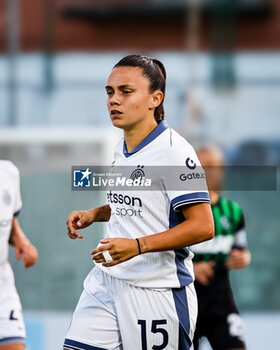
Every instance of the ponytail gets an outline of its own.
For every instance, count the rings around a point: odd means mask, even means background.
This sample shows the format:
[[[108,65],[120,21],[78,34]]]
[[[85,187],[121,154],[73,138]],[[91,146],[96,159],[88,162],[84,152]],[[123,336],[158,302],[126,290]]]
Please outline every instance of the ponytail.
[[[155,120],[157,121],[158,125],[162,119],[163,120],[165,116],[164,107],[163,105],[165,94],[161,103],[158,107],[156,107],[154,114]],[[152,59],[153,64],[157,67],[160,72],[161,75],[164,82],[164,95],[165,93],[166,75],[166,71],[164,66],[163,63],[156,59]]]

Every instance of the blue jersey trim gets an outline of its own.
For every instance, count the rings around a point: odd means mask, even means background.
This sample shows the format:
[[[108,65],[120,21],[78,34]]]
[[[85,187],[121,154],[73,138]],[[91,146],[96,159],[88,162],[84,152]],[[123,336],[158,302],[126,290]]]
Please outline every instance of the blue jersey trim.
[[[150,134],[147,135],[145,139],[141,141],[141,143],[130,152],[127,151],[127,147],[125,141],[124,139],[123,149],[123,153],[125,156],[127,158],[140,150],[151,142],[157,137],[164,131],[168,128],[168,125],[166,121],[164,120],[162,120],[155,129],[152,130]]]
[[[0,346],[7,344],[21,343],[25,343],[25,338],[21,337],[6,337],[8,338],[4,338],[0,339]]]
[[[16,217],[20,214],[21,209],[20,209],[14,213],[13,216]]]
[[[188,205],[196,203],[204,203],[202,202],[210,203],[209,193],[207,192],[195,192],[193,193],[185,194],[177,197],[172,200],[171,203],[175,211],[178,211],[178,208],[185,205]]]
[[[69,339],[65,339],[64,345],[64,349],[75,350],[106,350],[106,349],[86,344],[76,341]]]
[[[247,249],[248,246],[246,245],[235,244],[230,248],[232,249],[236,249],[240,250]]]
[[[189,250],[186,248],[181,248],[183,249],[174,250],[175,256],[175,262],[177,269],[177,276],[181,287],[188,285],[193,282],[193,279],[186,266],[185,265],[185,260],[189,255]],[[169,227],[170,229],[174,227],[185,220],[185,219],[182,214],[181,217],[173,210],[172,205],[170,205],[169,223]]]
[[[193,279],[185,265],[184,261],[189,255],[189,251],[187,248],[183,248],[181,249],[173,251],[175,252],[175,261],[177,268],[177,273],[180,284],[180,287],[189,285],[189,284],[193,282]]]
[[[175,304],[176,310],[179,320],[179,349],[182,350],[189,350],[192,344],[192,342],[189,336],[190,328],[189,312],[188,305],[187,296],[185,287],[181,288],[173,288],[172,291]]]

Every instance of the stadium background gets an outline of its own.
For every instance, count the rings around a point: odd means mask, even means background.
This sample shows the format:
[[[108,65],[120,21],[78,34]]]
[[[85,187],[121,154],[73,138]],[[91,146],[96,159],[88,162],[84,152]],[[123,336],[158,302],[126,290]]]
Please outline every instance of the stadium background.
[[[120,134],[111,127],[106,107],[105,83],[112,66],[127,53],[142,53],[161,59],[166,66],[168,77],[167,83],[166,114],[169,125],[179,131],[196,146],[205,141],[215,142],[224,149],[227,164],[260,165],[280,165],[280,3],[276,0],[242,0],[238,2],[218,1],[158,1],[38,0],[0,0],[0,159],[11,159],[21,170],[21,187],[24,206],[19,219],[24,231],[39,249],[39,261],[33,268],[26,271],[14,258],[14,252],[10,250],[10,260],[15,271],[17,287],[23,304],[27,326],[27,350],[59,349],[61,345],[75,305],[82,289],[82,282],[92,265],[88,254],[102,236],[103,224],[97,224],[86,230],[84,241],[72,241],[67,238],[65,222],[69,211],[76,209],[84,209],[101,204],[106,199],[103,193],[71,192],[71,165],[106,164],[112,161],[112,150]],[[280,246],[279,221],[280,196],[278,191],[234,191],[225,193],[228,197],[239,202],[245,213],[249,244],[252,255],[252,263],[247,269],[230,273],[237,303],[244,318],[247,333],[248,349],[275,349],[279,342],[277,334],[280,324],[280,269],[279,250]]]

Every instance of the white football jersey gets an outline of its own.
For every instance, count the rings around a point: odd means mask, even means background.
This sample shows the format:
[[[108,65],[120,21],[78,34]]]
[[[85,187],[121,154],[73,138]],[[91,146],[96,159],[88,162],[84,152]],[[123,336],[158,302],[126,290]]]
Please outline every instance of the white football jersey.
[[[20,179],[19,172],[17,168],[14,164],[9,161],[4,160],[0,160],[0,266],[8,261],[9,238],[11,232],[12,218],[18,214],[22,206],[21,196],[20,191]]]
[[[17,167],[9,161],[4,160],[0,160],[0,344],[8,344],[13,342],[24,343],[25,333],[25,329],[22,312],[22,308],[19,297],[16,290],[13,271],[8,261],[9,241],[11,230],[13,217],[18,214],[22,206],[20,190],[20,176]]]
[[[162,121],[134,150],[128,153],[123,138],[116,147],[114,155],[115,159],[114,168],[120,166],[127,166],[140,170],[146,179],[152,178],[154,185],[151,191],[142,188],[123,191],[120,186],[113,190],[108,190],[107,195],[108,202],[111,208],[111,215],[107,228],[106,238],[140,238],[165,231],[185,220],[180,210],[181,206],[205,202],[210,203],[204,172],[193,148],[185,139],[167,125],[166,121]],[[136,286],[147,288],[176,288],[188,285],[193,281],[193,268],[192,261],[193,254],[185,248],[173,251],[155,252],[139,255],[127,261],[112,267],[105,267],[100,264],[95,264],[105,272],[117,278],[122,279]],[[160,172],[152,171],[152,167],[160,169]]]

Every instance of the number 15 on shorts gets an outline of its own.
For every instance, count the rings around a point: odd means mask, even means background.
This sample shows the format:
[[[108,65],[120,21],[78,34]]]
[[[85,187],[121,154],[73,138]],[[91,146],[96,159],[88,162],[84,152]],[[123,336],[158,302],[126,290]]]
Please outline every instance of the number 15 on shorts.
[[[147,325],[147,321],[145,320],[138,320],[138,324],[141,328],[141,336],[142,350],[148,350],[147,341],[147,332],[155,333],[153,334],[159,333],[163,336],[160,337],[162,338],[161,343],[157,344],[158,345],[154,344],[152,347],[153,350],[159,350],[166,349],[166,348],[168,344],[168,340],[169,338],[167,330],[163,326],[167,324],[167,320],[162,319],[164,320],[153,320],[151,324],[151,328],[150,329]]]

